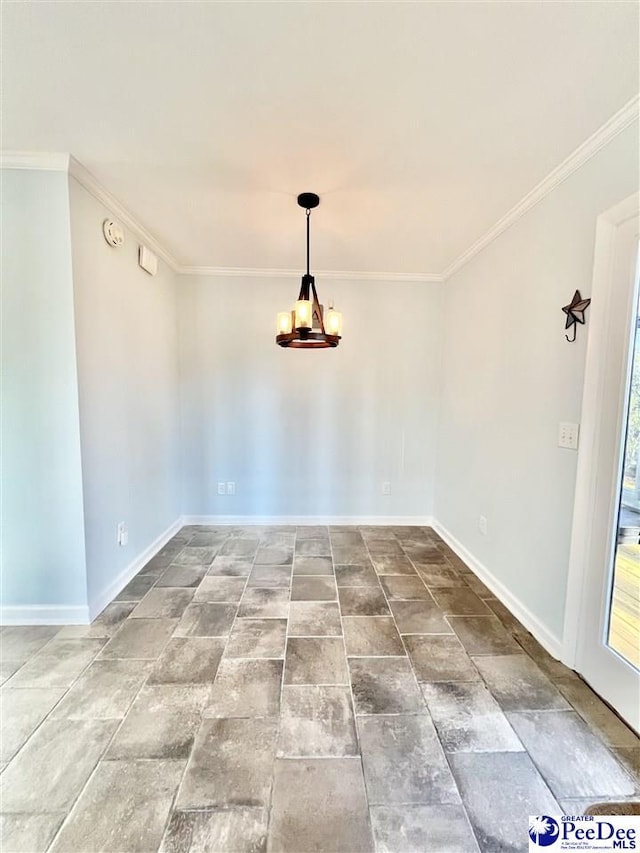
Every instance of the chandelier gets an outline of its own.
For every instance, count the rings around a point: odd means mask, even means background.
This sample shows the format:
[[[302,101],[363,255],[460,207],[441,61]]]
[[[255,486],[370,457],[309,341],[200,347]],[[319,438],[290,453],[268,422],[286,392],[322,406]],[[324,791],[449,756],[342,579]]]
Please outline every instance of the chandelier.
[[[310,212],[320,204],[320,197],[313,193],[301,193],[297,199],[298,205],[306,210],[306,272],[303,276],[300,291],[293,311],[278,312],[276,343],[283,347],[316,349],[338,346],[342,332],[342,314],[334,309],[331,302],[326,314],[318,299],[314,277],[310,273],[309,263],[310,227]]]

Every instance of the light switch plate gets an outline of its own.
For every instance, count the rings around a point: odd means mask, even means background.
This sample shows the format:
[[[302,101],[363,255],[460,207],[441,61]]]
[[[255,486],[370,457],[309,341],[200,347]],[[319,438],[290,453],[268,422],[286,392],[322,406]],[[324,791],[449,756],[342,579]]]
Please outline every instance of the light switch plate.
[[[226,483],[224,482],[218,482],[217,487],[218,496],[219,495],[226,495]]]
[[[579,424],[567,422],[561,422],[559,425],[558,446],[562,448],[573,449],[578,449],[579,428]]]

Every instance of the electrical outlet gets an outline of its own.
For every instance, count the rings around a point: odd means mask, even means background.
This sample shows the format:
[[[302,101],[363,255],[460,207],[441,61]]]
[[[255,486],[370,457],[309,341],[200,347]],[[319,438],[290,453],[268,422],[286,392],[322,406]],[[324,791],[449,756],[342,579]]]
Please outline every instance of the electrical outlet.
[[[125,522],[120,522],[117,526],[117,544],[122,547],[126,546],[128,543],[128,531],[127,526]]]
[[[224,482],[218,482],[217,487],[217,491],[218,495],[226,495],[227,491],[226,490],[226,483]]]
[[[566,422],[561,422],[559,426],[558,443],[558,447],[570,449],[578,449],[579,424]]]
[[[478,527],[482,535],[487,535],[487,518],[481,515],[478,522]]]
[[[226,491],[227,495],[235,495],[235,482],[227,482],[226,487]]]
[[[391,483],[387,481],[386,481],[382,483],[382,494],[388,497],[391,493]]]

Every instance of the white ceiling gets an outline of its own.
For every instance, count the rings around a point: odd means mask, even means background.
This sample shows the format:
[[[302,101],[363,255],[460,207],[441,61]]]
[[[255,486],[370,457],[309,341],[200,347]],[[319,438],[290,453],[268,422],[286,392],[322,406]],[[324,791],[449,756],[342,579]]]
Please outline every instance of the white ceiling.
[[[331,2],[96,2],[3,3],[3,149],[71,152],[185,265],[300,269],[304,260],[304,215],[294,200],[299,191],[316,191],[323,199],[312,220],[312,269],[439,273],[638,91],[638,4],[634,2]]]

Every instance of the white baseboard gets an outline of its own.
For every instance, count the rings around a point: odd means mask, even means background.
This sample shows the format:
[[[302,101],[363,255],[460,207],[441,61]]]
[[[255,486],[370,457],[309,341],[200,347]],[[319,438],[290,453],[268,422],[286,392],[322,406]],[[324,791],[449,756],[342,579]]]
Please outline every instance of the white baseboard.
[[[83,625],[89,623],[89,610],[88,606],[26,605],[24,606],[4,606],[0,608],[0,625],[4,626],[19,625],[23,626],[36,625]]]
[[[432,525],[434,529],[449,546],[469,567],[474,573],[495,595],[553,657],[560,660],[562,655],[562,641],[554,634],[499,580],[493,574],[487,567],[474,557],[444,526],[434,519]]]
[[[182,517],[182,525],[295,525],[299,526],[310,525],[348,525],[371,526],[431,526],[433,520],[431,516],[254,516],[240,515],[236,516],[226,515],[187,515]]]
[[[167,542],[178,532],[182,525],[182,519],[178,518],[175,522],[160,535],[121,572],[94,600],[90,602],[88,610],[90,619],[86,622],[93,621],[102,611],[126,585]]]

